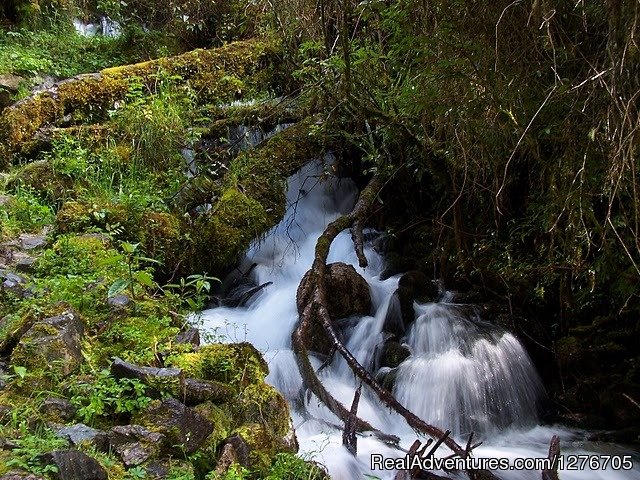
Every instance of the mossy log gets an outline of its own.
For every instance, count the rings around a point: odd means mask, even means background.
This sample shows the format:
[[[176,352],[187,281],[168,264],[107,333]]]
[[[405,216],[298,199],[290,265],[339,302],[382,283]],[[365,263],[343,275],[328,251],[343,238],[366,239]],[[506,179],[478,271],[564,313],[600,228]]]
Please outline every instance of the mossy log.
[[[55,125],[70,114],[88,119],[97,117],[113,106],[116,101],[123,100],[132,87],[142,84],[152,88],[160,76],[172,77],[173,82],[189,85],[197,94],[200,102],[228,101],[264,86],[269,77],[268,73],[260,76],[259,71],[266,71],[276,57],[279,48],[275,43],[259,40],[251,40],[232,43],[216,49],[208,50],[198,49],[173,57],[168,57],[136,64],[109,68],[97,73],[80,75],[60,82],[5,109],[0,118],[0,161],[0,165],[6,168],[14,154],[21,152],[42,126]]]

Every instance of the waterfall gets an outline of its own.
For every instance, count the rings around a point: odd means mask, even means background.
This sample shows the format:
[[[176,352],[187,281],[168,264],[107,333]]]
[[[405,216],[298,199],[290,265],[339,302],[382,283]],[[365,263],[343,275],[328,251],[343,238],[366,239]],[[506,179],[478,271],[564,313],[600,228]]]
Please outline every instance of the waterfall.
[[[385,340],[384,325],[389,315],[400,315],[394,296],[400,276],[380,280],[385,258],[369,243],[364,250],[370,264],[365,270],[359,267],[349,232],[342,232],[332,244],[328,261],[350,263],[368,281],[373,305],[371,315],[344,322],[341,330],[347,346],[359,362],[379,377],[394,374],[393,393],[400,402],[427,422],[450,431],[463,445],[472,430],[485,443],[475,451],[476,457],[524,458],[546,457],[550,439],[555,433],[561,437],[563,454],[631,454],[616,445],[587,443],[587,433],[559,426],[538,426],[538,406],[544,394],[542,384],[528,355],[515,336],[477,315],[474,309],[446,302],[447,294],[437,303],[414,303],[415,319],[400,340],[411,354],[396,369],[378,368],[380,349]],[[371,454],[379,454],[391,458],[403,457],[404,453],[368,435],[358,437],[358,456],[354,457],[341,445],[342,423],[313,396],[302,392],[302,382],[291,348],[291,334],[297,323],[296,290],[303,275],[311,267],[316,240],[329,222],[351,209],[357,197],[357,188],[351,180],[337,178],[331,174],[330,164],[315,160],[288,179],[287,210],[282,221],[263,238],[253,243],[239,267],[242,272],[251,272],[251,285],[237,287],[247,292],[254,286],[273,282],[253,294],[243,306],[214,308],[201,313],[205,328],[223,341],[251,341],[263,354],[271,369],[267,381],[280,390],[289,403],[302,454],[324,464],[333,478],[339,480],[371,478],[393,479],[395,472],[371,468]],[[365,388],[357,414],[382,431],[401,437],[400,446],[407,450],[417,437],[401,417],[387,409]],[[342,358],[338,355],[319,375],[324,385],[336,398],[348,407],[357,386],[354,376]],[[561,480],[640,479],[640,470],[633,471],[595,470],[586,472],[567,470],[561,472]],[[529,471],[494,471],[502,479],[540,478],[540,474]],[[312,357],[311,361],[318,370],[324,359]],[[450,454],[444,446],[439,453],[444,456]]]

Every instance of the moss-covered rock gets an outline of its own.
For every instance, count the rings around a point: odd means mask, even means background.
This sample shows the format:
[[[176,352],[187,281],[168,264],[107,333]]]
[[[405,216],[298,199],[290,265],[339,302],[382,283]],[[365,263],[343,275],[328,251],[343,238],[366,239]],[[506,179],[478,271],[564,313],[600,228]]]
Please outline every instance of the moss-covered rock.
[[[52,202],[56,202],[74,196],[74,181],[70,177],[55,171],[52,163],[47,160],[40,160],[25,165],[12,175],[8,182],[8,187],[12,189],[24,188],[34,190]]]
[[[264,474],[268,471],[274,459],[278,453],[292,453],[281,437],[276,434],[263,424],[257,423],[249,423],[237,428],[234,433],[240,435],[246,442],[249,447],[249,461],[252,469]]]
[[[268,367],[261,355],[253,345],[247,342],[235,344],[212,344],[204,346],[196,352],[185,353],[172,356],[167,359],[167,364],[182,369],[185,376],[198,378],[226,383],[238,390],[249,385],[262,382],[268,373]]]
[[[29,330],[22,337],[19,343],[12,353],[11,360],[14,365],[21,365],[32,371],[53,369],[58,371],[61,375],[68,375],[77,370],[83,361],[81,343],[84,333],[84,326],[75,312],[69,311],[56,317],[48,318],[33,324]]]
[[[233,404],[234,410],[243,423],[258,423],[264,425],[275,437],[282,438],[287,434],[290,424],[290,419],[288,405],[280,392],[270,385],[263,382],[247,386],[243,391],[238,401]]]

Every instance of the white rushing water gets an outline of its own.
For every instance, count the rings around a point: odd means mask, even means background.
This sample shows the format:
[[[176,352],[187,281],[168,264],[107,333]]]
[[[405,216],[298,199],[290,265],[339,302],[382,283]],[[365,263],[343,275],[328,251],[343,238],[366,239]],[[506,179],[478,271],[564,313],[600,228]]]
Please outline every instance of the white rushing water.
[[[472,308],[443,302],[415,304],[416,318],[402,340],[412,353],[396,370],[393,393],[400,402],[428,423],[450,431],[459,443],[465,444],[471,431],[475,432],[475,440],[486,440],[475,452],[475,457],[524,458],[546,457],[552,434],[560,435],[562,454],[631,455],[629,451],[612,444],[587,442],[587,433],[558,426],[537,425],[537,410],[544,393],[540,380],[525,350],[513,335],[477,316]],[[267,381],[280,390],[289,402],[302,454],[324,464],[333,478],[339,480],[371,478],[392,479],[396,472],[371,468],[371,454],[380,454],[389,458],[404,457],[404,453],[383,443],[373,436],[358,436],[358,457],[353,457],[342,445],[342,423],[313,396],[302,391],[302,382],[291,348],[291,335],[298,319],[295,297],[299,282],[311,265],[316,240],[328,223],[351,209],[359,192],[352,181],[325,174],[321,162],[312,162],[289,179],[288,208],[284,219],[262,240],[253,244],[239,268],[243,272],[250,271],[253,286],[271,282],[241,307],[219,307],[202,312],[205,327],[224,341],[250,341],[263,353],[271,369]],[[369,284],[373,305],[372,314],[348,323],[343,332],[348,348],[363,365],[375,371],[385,337],[383,329],[387,316],[398,309],[393,294],[397,288],[399,276],[379,280],[385,259],[369,245],[365,252],[370,264],[365,271],[359,267],[349,232],[341,232],[332,245],[328,261],[351,263]],[[382,431],[401,437],[400,446],[407,450],[417,437],[401,417],[383,407],[373,395],[364,389],[357,414]],[[339,400],[349,407],[357,384],[347,364],[337,355],[331,365],[320,373],[323,384]],[[633,456],[634,470],[562,470],[561,480],[591,480],[640,479],[639,460]],[[541,474],[530,471],[496,471],[496,475],[505,479],[539,479]],[[438,454],[445,456],[451,452],[442,446]],[[318,369],[324,359],[312,358]],[[467,478],[461,474],[450,478]]]

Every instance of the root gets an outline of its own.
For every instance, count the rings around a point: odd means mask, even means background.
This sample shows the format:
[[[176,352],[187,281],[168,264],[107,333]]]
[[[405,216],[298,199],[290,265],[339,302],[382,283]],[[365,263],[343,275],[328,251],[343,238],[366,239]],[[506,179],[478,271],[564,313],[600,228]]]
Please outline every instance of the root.
[[[355,358],[338,337],[333,327],[328,310],[327,290],[325,280],[326,262],[331,244],[340,232],[353,226],[352,236],[360,263],[366,264],[362,244],[362,224],[383,185],[381,178],[375,176],[362,192],[358,201],[350,213],[340,217],[328,225],[316,244],[314,261],[307,282],[299,288],[298,297],[308,299],[306,305],[301,307],[299,323],[292,336],[293,348],[304,384],[336,415],[344,422],[355,426],[358,431],[372,430],[378,434],[382,433],[372,428],[370,424],[355,415],[333,397],[324,387],[313,369],[309,360],[305,342],[313,322],[321,322],[336,349],[344,358],[355,375],[375,392],[382,403],[402,416],[412,428],[421,433],[444,442],[455,454],[464,457],[469,451],[460,446],[443,431],[436,427],[428,424],[400,404],[390,392],[383,388]],[[475,480],[493,480],[497,478],[489,471],[469,471],[469,477]]]

